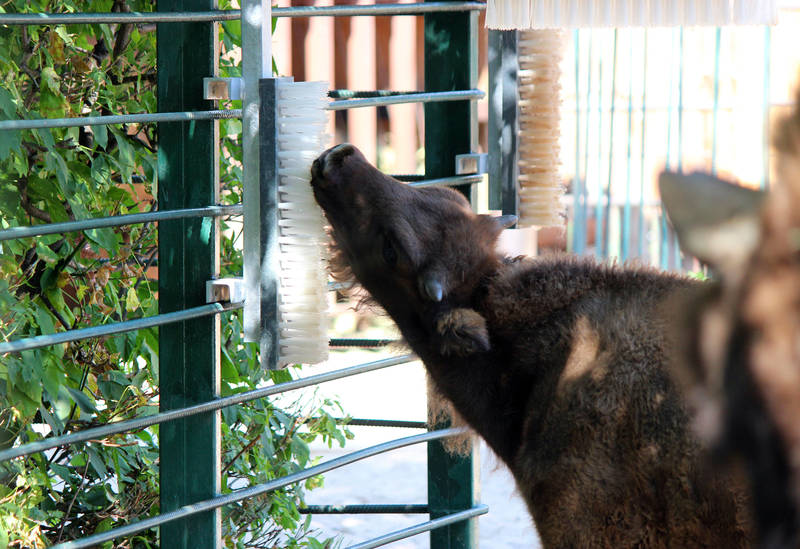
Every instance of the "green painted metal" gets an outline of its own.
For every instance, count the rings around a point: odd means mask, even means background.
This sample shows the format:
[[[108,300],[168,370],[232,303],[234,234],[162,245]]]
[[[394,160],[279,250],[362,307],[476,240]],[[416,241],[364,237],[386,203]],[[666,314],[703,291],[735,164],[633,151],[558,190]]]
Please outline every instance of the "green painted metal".
[[[215,411],[164,424],[160,428],[161,512],[167,513],[188,504],[218,496],[220,488],[219,441],[220,415]],[[165,123],[159,125],[159,206],[164,209],[193,208],[217,203],[217,121],[194,121]],[[219,315],[160,327],[160,407],[164,411],[215,399],[219,396]],[[206,218],[163,221],[159,226],[159,305],[161,314],[205,304],[205,283],[218,272],[217,220]],[[161,112],[213,109],[213,103],[202,99],[202,79],[216,73],[217,47],[216,25],[207,23],[158,24],[158,105]],[[218,547],[220,539],[220,517],[218,508],[161,526],[161,543],[163,547],[202,549]],[[163,12],[212,10],[216,7],[214,0],[159,0],[158,9]]]
[[[425,91],[430,92],[477,88],[477,12],[426,15],[424,22]],[[438,178],[455,175],[455,155],[477,151],[477,107],[472,101],[425,104],[425,177]],[[478,461],[475,451],[466,456],[455,456],[448,453],[439,441],[428,444],[428,500],[431,518],[435,519],[451,513],[472,508],[477,501]],[[469,549],[478,547],[477,529],[474,519],[449,525],[431,532],[431,547],[438,549]],[[471,187],[459,187],[469,197]]]

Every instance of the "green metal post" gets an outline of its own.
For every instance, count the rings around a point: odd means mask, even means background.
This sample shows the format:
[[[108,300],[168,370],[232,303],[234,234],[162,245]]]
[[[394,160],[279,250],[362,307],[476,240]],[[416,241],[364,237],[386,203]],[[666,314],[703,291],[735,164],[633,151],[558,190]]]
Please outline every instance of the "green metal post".
[[[163,424],[160,429],[161,513],[171,511],[181,506],[218,495],[220,491],[219,445],[220,425],[219,411]],[[159,170],[158,201],[160,210],[205,206],[217,203],[218,191],[217,121],[195,121],[188,123],[162,123],[159,127]],[[219,393],[219,316],[214,316],[160,327],[160,406],[163,411],[214,399]],[[162,221],[159,225],[159,309],[163,313],[205,304],[205,283],[218,273],[218,233],[215,218]],[[202,78],[216,75],[217,33],[214,23],[172,23],[158,25],[158,105],[161,112],[213,109],[212,102],[203,100]],[[220,514],[215,510],[161,526],[161,546],[173,548],[212,549],[220,544]],[[204,11],[216,8],[216,0],[158,0],[158,11]]]
[[[477,88],[477,11],[461,13],[431,14],[425,16],[424,30],[425,62],[425,91],[448,91]],[[425,105],[425,172],[428,179],[455,175],[455,155],[464,153],[477,152],[477,107],[473,101],[434,103]],[[428,444],[428,499],[431,518],[437,518],[450,513],[472,507],[477,502],[478,480],[476,450],[466,457],[449,455],[439,441]],[[469,549],[478,547],[477,522],[473,519],[431,531],[431,547],[438,549]],[[461,191],[470,196],[468,187]]]

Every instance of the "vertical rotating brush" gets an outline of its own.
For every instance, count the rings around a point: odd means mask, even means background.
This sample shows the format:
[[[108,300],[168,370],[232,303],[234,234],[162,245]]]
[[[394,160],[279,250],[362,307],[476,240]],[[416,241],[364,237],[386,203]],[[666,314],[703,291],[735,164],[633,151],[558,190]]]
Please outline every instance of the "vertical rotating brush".
[[[310,182],[310,167],[314,159],[325,149],[330,136],[326,134],[328,82],[293,82],[289,79],[277,79],[277,127],[279,215],[279,303],[278,307],[279,339],[279,362],[312,364],[324,361],[328,358],[327,277],[327,238],[323,213],[313,198]]]
[[[564,215],[561,200],[564,190],[560,174],[559,142],[560,134],[560,65],[564,40],[560,29],[519,31],[518,45],[519,135],[518,139],[519,155],[519,227],[562,225]]]
[[[563,191],[558,174],[559,130],[559,64],[562,55],[563,39],[558,28],[697,25],[774,24],[777,19],[777,0],[487,0],[486,26],[491,29],[518,29],[519,77],[519,202],[520,226],[544,226],[561,224],[563,215],[560,197]]]

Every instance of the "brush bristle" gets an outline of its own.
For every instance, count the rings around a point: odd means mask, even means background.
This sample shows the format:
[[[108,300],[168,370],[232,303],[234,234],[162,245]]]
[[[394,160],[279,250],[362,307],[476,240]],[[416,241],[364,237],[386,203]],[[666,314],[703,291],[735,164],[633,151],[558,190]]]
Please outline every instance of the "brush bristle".
[[[279,252],[280,271],[279,280],[279,362],[310,364],[322,362],[328,358],[327,275],[327,238],[323,213],[314,200],[310,183],[310,167],[313,161],[326,147],[329,137],[326,133],[327,119],[326,109],[328,84],[324,82],[301,82],[279,81],[277,87],[278,101]]]
[[[494,29],[528,29],[647,26],[707,26],[773,24],[777,21],[777,0],[487,0],[486,27]]]
[[[563,225],[563,209],[561,198],[564,192],[560,170],[560,66],[563,44],[563,32],[556,30],[520,31],[518,48],[519,62],[518,82],[519,96],[519,227]]]

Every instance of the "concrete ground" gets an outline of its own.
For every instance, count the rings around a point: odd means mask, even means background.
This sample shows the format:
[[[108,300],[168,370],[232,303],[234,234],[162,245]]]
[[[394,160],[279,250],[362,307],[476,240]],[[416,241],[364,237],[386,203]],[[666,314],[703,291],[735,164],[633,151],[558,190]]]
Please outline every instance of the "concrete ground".
[[[325,487],[310,492],[306,502],[311,505],[332,504],[421,503],[427,502],[426,449],[425,444],[418,444],[364,460],[325,474]],[[322,396],[336,396],[351,417],[388,419],[424,420],[426,415],[425,374],[420,362],[415,362],[320,385],[317,392]],[[481,501],[490,507],[489,513],[478,518],[480,547],[490,549],[539,548],[538,538],[525,506],[516,492],[513,480],[505,468],[483,444],[480,452],[481,468]],[[340,538],[344,547],[428,520],[427,515],[315,515],[312,522],[313,527],[320,530],[322,536]],[[352,427],[355,437],[344,449],[330,448],[320,443],[312,445],[312,455],[320,455],[323,461],[382,442],[419,433],[420,430],[365,427]],[[387,357],[387,352],[351,351],[334,354],[330,362],[304,371],[304,376]],[[395,549],[426,549],[430,547],[428,534],[421,534],[386,546]]]

